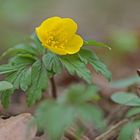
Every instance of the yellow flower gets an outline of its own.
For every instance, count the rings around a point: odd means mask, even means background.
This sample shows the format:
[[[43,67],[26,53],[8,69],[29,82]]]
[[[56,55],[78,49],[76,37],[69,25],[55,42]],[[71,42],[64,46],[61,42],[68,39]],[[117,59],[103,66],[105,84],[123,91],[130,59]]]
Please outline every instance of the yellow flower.
[[[77,29],[77,25],[73,20],[69,18],[51,17],[42,22],[40,26],[36,28],[36,33],[43,46],[53,52],[60,55],[73,54],[78,52],[82,46],[83,44],[83,40],[80,36],[76,34]]]

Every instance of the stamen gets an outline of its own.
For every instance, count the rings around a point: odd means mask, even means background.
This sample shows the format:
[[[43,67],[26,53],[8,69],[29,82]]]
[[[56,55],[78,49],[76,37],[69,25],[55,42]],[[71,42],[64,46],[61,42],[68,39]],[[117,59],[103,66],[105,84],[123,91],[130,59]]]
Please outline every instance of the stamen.
[[[67,33],[62,29],[58,29],[60,30],[55,30],[48,33],[47,35],[48,37],[46,41],[46,45],[56,48],[59,48],[64,49],[65,44],[68,42],[68,33]]]

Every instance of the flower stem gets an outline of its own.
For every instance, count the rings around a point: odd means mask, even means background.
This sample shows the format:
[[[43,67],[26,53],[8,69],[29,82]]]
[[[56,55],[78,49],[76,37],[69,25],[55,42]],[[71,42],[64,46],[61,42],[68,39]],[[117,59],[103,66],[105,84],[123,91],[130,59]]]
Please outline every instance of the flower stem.
[[[55,100],[57,97],[57,93],[55,81],[53,76],[51,79],[50,78],[52,88],[51,92],[52,94],[52,96]]]

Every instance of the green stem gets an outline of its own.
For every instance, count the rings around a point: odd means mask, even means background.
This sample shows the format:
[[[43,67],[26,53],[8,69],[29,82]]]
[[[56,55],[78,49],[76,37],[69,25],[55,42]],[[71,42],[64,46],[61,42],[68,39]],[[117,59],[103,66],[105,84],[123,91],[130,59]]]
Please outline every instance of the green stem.
[[[50,78],[52,88],[51,93],[52,91],[52,96],[55,100],[57,97],[57,93],[55,81],[53,76],[51,79]]]

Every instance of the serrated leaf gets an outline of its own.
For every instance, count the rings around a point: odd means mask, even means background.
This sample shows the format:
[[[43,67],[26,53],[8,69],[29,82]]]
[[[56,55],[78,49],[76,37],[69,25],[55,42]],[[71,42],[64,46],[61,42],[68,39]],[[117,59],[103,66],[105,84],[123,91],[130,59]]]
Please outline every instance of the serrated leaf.
[[[44,90],[47,88],[48,84],[48,78],[47,73],[40,60],[39,60],[35,62],[32,67],[31,78],[31,86],[29,90],[27,92],[27,102],[29,106],[33,105],[35,102],[41,98],[43,91]]]
[[[20,80],[23,72],[24,71],[20,72],[18,76],[16,78],[13,84],[13,85],[15,89],[19,89],[20,85]]]
[[[21,66],[24,65],[29,65],[34,63],[35,61],[36,60],[30,57],[23,57],[26,55],[22,56],[24,55],[18,55],[13,57],[12,57],[9,62],[12,66],[13,65],[17,66],[17,67],[21,65]],[[26,56],[28,55],[29,56],[27,53]]]
[[[129,109],[126,116],[129,117],[134,115],[140,113],[140,108],[139,107],[136,107]]]
[[[76,55],[72,55],[60,57],[60,60],[69,73],[69,74],[73,75],[77,74],[80,78],[82,78],[88,82],[89,83],[93,82],[92,81],[92,77],[90,72],[86,66],[87,65],[80,61],[80,60],[78,56],[79,55],[74,54]]]
[[[6,51],[0,56],[0,59],[6,56],[13,56],[17,54],[29,54],[36,55],[36,51],[35,50],[32,46],[24,44],[20,44],[15,46],[11,48],[10,48]]]
[[[81,61],[85,63],[86,64],[88,64],[90,59],[92,56],[92,52],[89,50],[85,49],[81,49],[78,54],[79,57]]]
[[[110,81],[112,77],[112,75],[110,71],[108,69],[105,64],[100,61],[100,59],[95,55],[97,54],[93,54],[91,60],[90,59],[90,64],[93,66],[96,71],[101,73],[103,75]]]
[[[41,67],[42,64],[40,60],[38,60],[35,62],[34,63],[32,66],[32,70],[31,75],[32,82],[33,84],[35,77],[37,79],[38,78],[37,75],[38,75],[40,71],[42,66]]]
[[[0,65],[0,74],[4,74],[14,72],[18,70],[18,67],[13,66],[9,64],[2,64],[4,65]]]
[[[37,53],[34,47],[30,45],[26,44],[21,44],[17,45],[13,48],[21,50],[20,52],[24,52],[25,54],[29,53],[28,54],[36,55]]]
[[[35,47],[38,52],[38,53],[43,54],[45,53],[45,49],[42,45],[40,41],[35,33],[34,32],[31,36],[31,40],[32,38],[35,44]]]
[[[69,102],[73,104],[79,104],[84,103],[88,101],[95,100],[93,99],[97,98],[97,93],[96,95],[97,91],[97,87],[93,86],[94,85],[86,87],[84,86],[86,85],[80,84],[76,84],[78,85],[73,85],[66,91],[65,96],[66,96],[65,99],[66,102]],[[63,96],[60,96],[60,100],[62,100],[61,97],[63,98]]]
[[[95,70],[95,71],[100,73],[105,76],[108,80],[111,80],[112,76],[111,72],[110,72],[104,63],[100,61],[100,60],[95,53],[93,53],[90,51],[85,49],[81,49],[79,53],[78,53],[80,60],[86,64],[88,63],[92,65],[92,66]]]
[[[22,58],[25,58],[34,60],[34,61],[38,59],[36,56],[29,54],[18,54],[16,55]]]
[[[10,97],[12,96],[13,92],[13,90],[5,90],[7,91],[3,91],[0,97],[1,98],[1,102],[4,107],[4,108],[8,108],[10,101]]]
[[[140,121],[135,121],[137,122],[130,122],[124,126],[122,128],[120,132],[118,140],[132,140],[132,138],[134,134],[134,133],[136,130],[137,129],[140,127]]]
[[[36,119],[40,127],[46,130],[47,130],[47,134],[49,135],[50,139],[56,140],[60,139],[62,135],[63,135],[67,128],[69,128],[74,120],[75,116],[75,112],[76,113],[73,108],[60,104],[59,104],[56,102],[50,101],[46,101],[39,107],[36,113]],[[58,119],[59,117],[59,121]]]
[[[17,77],[20,72],[20,70],[18,70],[18,71],[10,73],[11,74],[7,74],[5,79],[10,82],[13,83],[15,82],[13,81],[15,81]]]
[[[114,94],[111,96],[111,98],[112,100],[117,103],[130,106],[140,106],[140,98],[136,95],[133,93],[118,92]]]
[[[94,91],[95,93],[97,89],[94,87],[90,88],[92,87],[85,88],[85,86],[83,85],[75,85],[75,90],[74,88],[74,84],[71,89],[70,87],[70,93],[69,91],[65,92],[58,97],[57,100],[48,100],[41,104],[38,109],[36,113],[36,120],[38,125],[40,129],[42,129],[46,132],[47,129],[47,134],[49,135],[50,139],[57,140],[61,138],[61,137],[64,133],[75,120],[77,120],[77,117],[85,121],[95,124],[98,129],[103,130],[105,126],[103,122],[103,115],[101,110],[92,104],[87,103],[91,98],[92,97],[91,95],[92,93],[94,97]],[[75,96],[76,100],[74,101],[78,103],[71,102],[69,98],[71,98],[70,96],[72,93],[73,92],[78,95]],[[79,97],[80,99],[77,98]],[[59,122],[58,120],[59,117]],[[82,96],[83,94],[83,98]],[[85,100],[84,98],[85,96]]]
[[[98,107],[94,105],[88,104],[82,104],[77,107],[77,112],[80,117],[83,121],[85,121],[89,123],[93,123],[93,124],[96,128],[102,130],[100,131],[105,130],[105,126],[106,126],[104,119],[104,114],[102,110]]]
[[[11,83],[12,83],[13,87],[13,89],[19,89],[20,82],[22,75],[26,68],[26,66],[20,66],[17,71],[13,72],[9,73],[11,74],[6,74],[6,79],[5,77],[6,81],[7,81]]]
[[[26,91],[29,87],[31,84],[31,68],[27,68],[27,70],[26,68],[22,75],[20,82],[20,88],[24,91]]]
[[[87,40],[85,41],[84,42],[84,46],[92,46],[101,47],[105,47],[109,49],[110,51],[111,49],[112,48],[107,45],[101,42],[98,42],[94,40]]]
[[[58,56],[54,54],[49,52],[50,53],[45,54],[42,59],[45,67],[47,70],[48,71],[54,73],[60,73],[62,68],[61,63],[58,57],[56,57]]]
[[[4,81],[0,81],[0,92],[3,91],[8,90],[13,88],[13,86],[10,82]]]

